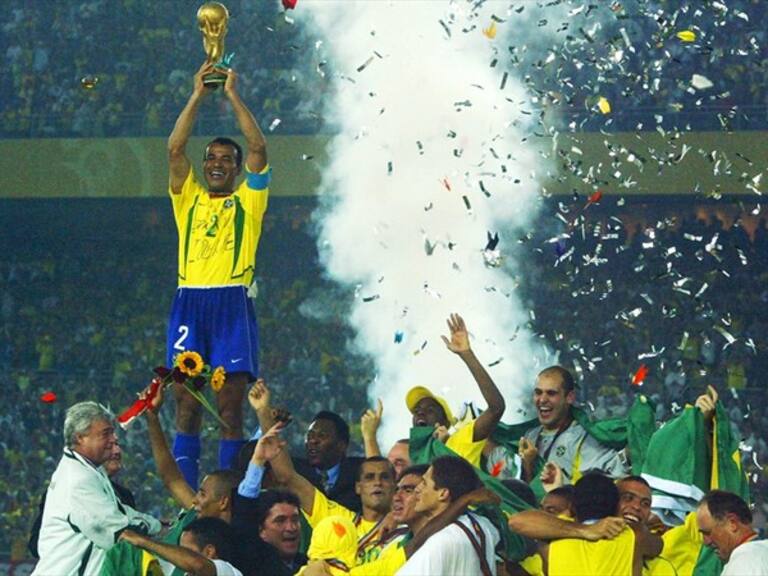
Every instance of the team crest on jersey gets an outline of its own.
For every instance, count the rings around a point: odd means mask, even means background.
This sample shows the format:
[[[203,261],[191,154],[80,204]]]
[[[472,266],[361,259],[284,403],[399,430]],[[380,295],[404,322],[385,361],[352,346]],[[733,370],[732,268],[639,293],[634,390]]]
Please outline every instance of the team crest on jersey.
[[[234,204],[234,202],[232,198],[227,198],[224,203],[224,208],[231,208]]]
[[[566,447],[564,446],[558,446],[556,450],[556,454],[559,458],[560,457],[564,456],[566,451]]]

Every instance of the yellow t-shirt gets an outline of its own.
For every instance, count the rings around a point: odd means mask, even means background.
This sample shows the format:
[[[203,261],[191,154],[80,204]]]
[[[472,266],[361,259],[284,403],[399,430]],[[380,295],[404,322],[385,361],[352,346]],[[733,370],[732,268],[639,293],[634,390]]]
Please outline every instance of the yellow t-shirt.
[[[314,502],[312,513],[308,514],[303,511],[309,525],[314,529],[321,520],[329,516],[341,516],[352,521],[356,527],[359,545],[357,559],[357,564],[360,565],[377,559],[381,553],[382,547],[379,543],[379,532],[380,522],[366,520],[362,516],[345,507],[337,502],[330,500],[320,491],[315,488]]]
[[[452,434],[444,444],[449,448],[474,466],[479,468],[483,449],[487,441],[485,439],[477,442],[473,441],[474,428],[476,420],[473,420]]]
[[[178,283],[180,287],[214,287],[240,285],[247,286],[252,282],[255,268],[256,252],[261,232],[263,214],[267,210],[268,188],[254,189],[249,186],[249,181],[259,181],[266,186],[268,181],[269,165],[258,174],[263,178],[255,178],[246,170],[246,177],[231,195],[220,197],[210,197],[204,185],[200,184],[191,168],[179,194],[175,194],[169,189],[179,236],[178,257]]]
[[[350,571],[350,576],[394,576],[399,569],[405,564],[407,560],[404,549],[402,539],[389,544],[383,549],[377,559],[357,566]]]
[[[635,541],[635,535],[633,530],[627,527],[615,538],[611,540],[601,540],[593,542],[577,539],[566,539],[554,540],[549,544],[548,561],[548,576],[617,575],[632,575]]]
[[[703,538],[700,534],[695,511],[686,515],[684,524],[670,529],[662,535],[663,547],[660,556],[669,561],[673,566],[679,576],[692,576],[703,544]]]

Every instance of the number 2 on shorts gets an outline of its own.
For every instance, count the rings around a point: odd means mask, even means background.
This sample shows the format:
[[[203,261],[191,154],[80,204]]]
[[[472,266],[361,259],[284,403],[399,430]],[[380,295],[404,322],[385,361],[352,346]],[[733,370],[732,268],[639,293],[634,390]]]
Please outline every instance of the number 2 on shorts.
[[[178,332],[181,334],[174,344],[174,349],[180,351],[186,350],[183,344],[187,337],[189,333],[189,327],[186,325],[180,325],[178,328]]]

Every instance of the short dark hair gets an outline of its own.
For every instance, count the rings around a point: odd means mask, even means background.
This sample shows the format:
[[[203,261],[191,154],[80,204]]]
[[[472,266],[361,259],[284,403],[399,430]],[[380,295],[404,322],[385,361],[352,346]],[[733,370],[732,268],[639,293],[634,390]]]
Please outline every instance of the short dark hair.
[[[208,517],[196,519],[184,528],[182,532],[189,532],[192,536],[198,548],[202,550],[206,545],[212,545],[216,550],[216,554],[218,558],[229,562],[233,561],[234,551],[234,542],[236,538],[232,527],[226,522],[220,518]]]
[[[380,456],[372,456],[364,459],[360,463],[356,470],[355,477],[356,482],[361,480],[361,477],[364,465],[368,463],[374,463],[385,462],[388,466],[392,475],[393,480],[394,482],[395,473],[394,468],[390,461],[386,457]]]
[[[226,469],[221,469],[213,471],[206,476],[215,480],[215,489],[216,497],[221,498],[225,496],[231,496],[240,483],[242,476],[238,471]]]
[[[651,489],[651,487],[647,480],[641,476],[637,475],[628,475],[617,480],[616,483],[617,485],[624,482],[636,482],[642,484]]]
[[[545,495],[550,495],[562,497],[568,500],[568,501],[572,506],[574,500],[575,490],[573,485],[564,485],[550,491]]]
[[[481,482],[473,466],[463,458],[451,456],[442,456],[435,459],[431,462],[432,474],[435,487],[440,489],[444,488],[449,490],[451,502],[479,487]]]
[[[736,515],[740,522],[747,524],[751,524],[753,519],[752,514],[747,503],[741,497],[734,493],[721,490],[710,490],[700,501],[699,506],[706,504],[712,518],[718,521],[723,521],[728,513]]]
[[[501,480],[501,483],[516,496],[528,504],[533,508],[538,508],[538,504],[536,496],[532,488],[525,482],[521,480],[513,478],[510,478]]]
[[[238,168],[242,167],[243,154],[242,147],[237,142],[230,138],[224,137],[216,137],[207,144],[204,153],[203,161],[205,161],[207,157],[209,147],[214,144],[233,146],[235,153],[235,161]]]
[[[575,381],[571,373],[563,367],[558,365],[554,365],[544,369],[539,374],[539,376],[559,376],[562,383],[563,389],[567,394],[575,389]]]
[[[424,476],[429,468],[429,464],[414,464],[409,466],[402,470],[396,480],[398,482],[407,475],[411,474],[420,476]]]
[[[350,433],[348,424],[342,417],[335,413],[330,411],[320,411],[313,417],[312,422],[319,420],[325,420],[331,422],[335,429],[338,438],[346,444],[349,444],[350,438]]]
[[[255,519],[258,529],[262,529],[267,518],[271,510],[275,505],[283,503],[295,506],[300,511],[301,507],[299,498],[294,494],[290,492],[282,490],[263,490],[260,494],[257,500],[255,515]]]
[[[591,472],[586,474],[575,484],[574,505],[577,521],[601,519],[615,514],[620,500],[618,488],[612,479],[606,475],[596,472]]]

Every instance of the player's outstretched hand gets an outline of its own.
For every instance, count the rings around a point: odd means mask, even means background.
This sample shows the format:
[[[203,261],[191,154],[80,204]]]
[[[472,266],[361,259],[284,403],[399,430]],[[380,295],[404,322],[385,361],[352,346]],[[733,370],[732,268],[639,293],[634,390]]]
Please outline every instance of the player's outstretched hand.
[[[448,349],[457,354],[467,353],[471,348],[467,329],[463,319],[459,314],[451,314],[447,321],[450,333],[450,339],[445,336],[440,336]]]
[[[265,383],[264,378],[258,378],[248,392],[248,401],[255,413],[268,408],[270,404],[270,392]]]

